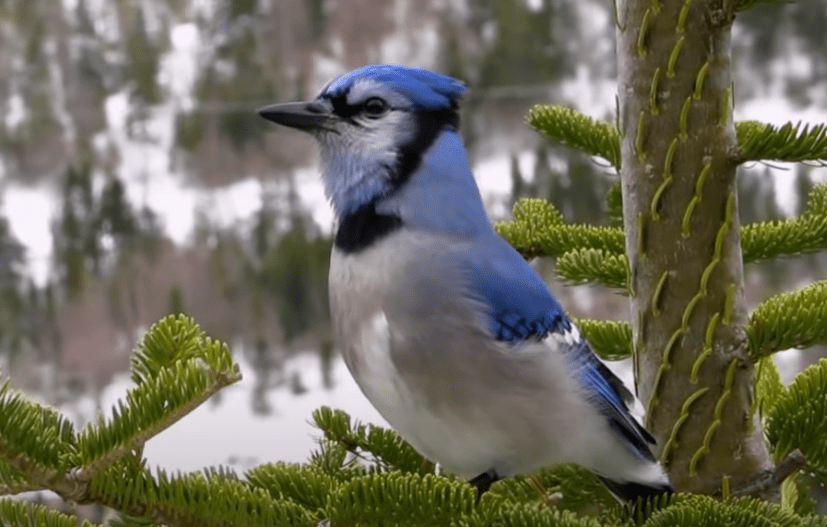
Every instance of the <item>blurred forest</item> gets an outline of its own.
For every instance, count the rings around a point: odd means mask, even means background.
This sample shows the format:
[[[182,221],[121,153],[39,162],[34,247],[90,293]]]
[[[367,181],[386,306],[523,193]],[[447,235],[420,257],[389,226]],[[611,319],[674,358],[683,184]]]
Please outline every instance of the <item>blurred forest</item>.
[[[267,103],[309,98],[333,76],[369,62],[397,62],[433,68],[463,79],[472,88],[463,108],[463,132],[475,162],[498,155],[512,161],[501,177],[512,182],[508,204],[522,196],[546,196],[571,220],[609,223],[604,197],[614,181],[610,169],[589,158],[545,143],[522,123],[532,104],[553,100],[574,106],[596,117],[613,119],[615,83],[613,2],[601,0],[0,0],[0,251],[0,367],[12,373],[16,383],[64,398],[86,390],[98,390],[128,365],[129,351],[143,330],[167,313],[183,311],[194,317],[210,335],[235,344],[258,366],[275,365],[291,350],[318,349],[330,355],[326,284],[331,227],[317,223],[298,189],[296,174],[316,161],[310,138],[267,125],[253,110]],[[827,4],[822,0],[800,0],[790,5],[768,5],[738,16],[734,40],[737,106],[753,99],[784,99],[789,108],[827,110]],[[175,243],[143,188],[159,178],[175,177],[220,199],[222,189],[249,177],[261,182],[260,210],[227,226],[215,221],[209,206],[198,209],[196,227],[184,243]],[[756,165],[740,177],[742,222],[798,213],[814,178],[825,179],[822,167]],[[60,201],[51,222],[52,247],[48,278],[43,284],[31,279],[28,240],[15,239],[4,211],[9,188],[40,188]],[[825,258],[812,255],[793,264],[775,261],[750,268],[747,277],[755,301],[783,282],[824,278]],[[575,314],[621,319],[628,313],[625,298],[597,289],[554,287]],[[773,179],[793,180],[799,199],[779,208]],[[149,158],[160,158],[164,171],[153,171]]]

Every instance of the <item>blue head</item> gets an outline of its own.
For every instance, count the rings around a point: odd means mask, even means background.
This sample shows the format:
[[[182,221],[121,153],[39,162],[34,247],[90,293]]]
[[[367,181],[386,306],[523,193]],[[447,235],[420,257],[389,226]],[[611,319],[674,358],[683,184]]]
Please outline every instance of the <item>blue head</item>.
[[[340,221],[392,194],[402,185],[420,163],[425,152],[444,129],[456,130],[458,124],[457,101],[467,90],[464,84],[453,78],[427,70],[393,64],[381,64],[362,67],[332,80],[312,102],[273,105],[260,110],[262,116],[277,123],[309,132],[317,139],[321,147],[322,172],[327,194]]]

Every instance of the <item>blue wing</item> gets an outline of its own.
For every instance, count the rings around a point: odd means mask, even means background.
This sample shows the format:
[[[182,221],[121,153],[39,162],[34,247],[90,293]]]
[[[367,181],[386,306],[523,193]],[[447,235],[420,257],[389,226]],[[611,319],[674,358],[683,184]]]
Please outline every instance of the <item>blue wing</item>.
[[[628,405],[635,399],[619,378],[600,361],[579,333],[540,277],[522,257],[499,236],[492,236],[490,242],[479,244],[466,261],[467,274],[473,294],[487,306],[492,336],[498,340],[516,343],[530,339],[540,340],[557,336],[562,349],[582,387],[592,402],[609,421],[611,427],[639,458],[655,461],[651,448],[656,440],[630,415]]]

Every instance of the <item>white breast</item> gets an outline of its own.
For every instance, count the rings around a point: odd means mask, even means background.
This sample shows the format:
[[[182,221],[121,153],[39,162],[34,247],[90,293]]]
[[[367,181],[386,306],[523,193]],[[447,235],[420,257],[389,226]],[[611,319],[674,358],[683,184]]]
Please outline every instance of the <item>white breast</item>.
[[[439,303],[450,304],[459,290],[450,290],[451,278],[436,281],[445,287],[437,290],[427,277],[445,272],[449,268],[427,267],[427,274],[416,270],[418,262],[430,257],[438,260],[445,254],[432,254],[445,244],[402,233],[389,237],[353,256],[334,250],[331,261],[330,296],[335,337],[347,365],[365,395],[394,429],[423,455],[462,476],[473,477],[493,468],[503,477],[563,462],[576,462],[610,476],[632,466],[624,447],[613,440],[604,418],[584,399],[575,381],[566,370],[558,347],[577,336],[572,334],[516,346],[494,341],[473,321],[458,312],[445,318],[433,318]],[[400,302],[393,296],[409,291],[421,295],[413,302]]]

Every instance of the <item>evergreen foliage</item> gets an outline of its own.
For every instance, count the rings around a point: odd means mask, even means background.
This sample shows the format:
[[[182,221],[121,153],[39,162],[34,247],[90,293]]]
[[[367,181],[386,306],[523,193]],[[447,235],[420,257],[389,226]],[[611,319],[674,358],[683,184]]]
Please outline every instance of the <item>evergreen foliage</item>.
[[[558,257],[567,252],[588,249],[598,249],[610,254],[623,255],[625,250],[625,240],[622,229],[581,224],[566,223],[561,213],[555,207],[544,200],[533,198],[520,200],[514,207],[512,221],[500,223],[496,226],[499,233],[527,258],[542,256]]]
[[[558,258],[558,272],[561,277],[576,283],[595,282],[617,289],[625,289],[628,278],[623,233],[620,228],[567,223],[557,208],[543,200],[533,198],[520,200],[514,207],[512,222],[497,224],[498,232],[526,257],[549,256]],[[790,256],[820,251],[827,247],[827,184],[820,184],[811,189],[806,210],[799,217],[747,224],[741,228],[742,254],[745,263],[783,256]],[[619,192],[610,190],[606,200],[609,211],[621,208]]]
[[[543,133],[550,139],[559,143],[576,148],[588,154],[602,157],[611,163],[616,169],[620,169],[620,134],[616,127],[610,123],[593,119],[575,110],[555,105],[538,105],[531,110],[527,119],[529,124]]]
[[[824,322],[827,318],[827,281],[820,281],[799,290],[780,294],[768,299],[753,312],[747,329],[750,351],[755,359],[762,357],[775,352],[791,348],[802,348],[827,343],[827,326]]]
[[[342,446],[348,451],[360,458],[385,470],[393,469],[405,472],[424,474],[433,471],[433,464],[424,458],[394,432],[379,427],[357,423],[351,423],[348,415],[341,411],[334,411],[327,407],[323,407],[314,412],[313,417],[314,421],[319,428],[324,431],[326,438]]]
[[[593,350],[605,360],[620,360],[630,357],[633,351],[632,332],[631,327],[627,322],[586,319],[574,319],[584,338],[589,341]]]
[[[786,393],[786,389],[782,382],[779,370],[773,356],[769,355],[758,361],[757,366],[755,393],[755,404],[760,416],[765,417],[770,412],[778,400]]]
[[[779,128],[772,125],[753,121],[737,122],[736,129],[739,146],[742,152],[744,161],[757,160],[773,160],[795,162],[813,160],[827,160],[827,124],[818,124],[814,126],[788,123]]]
[[[750,262],[785,255],[794,255],[822,250],[827,246],[827,184],[822,184],[814,187],[810,193],[806,210],[799,217],[782,220],[754,223],[743,226],[741,230],[741,234],[744,262]]]
[[[798,376],[791,386],[779,395],[767,413],[766,420],[766,435],[776,458],[780,459],[796,448],[800,449],[806,457],[808,469],[814,473],[822,482],[827,480],[827,443],[824,439],[827,435],[827,365],[827,359],[821,359],[818,363],[810,367]]]
[[[134,515],[153,509],[160,519],[174,519],[183,525],[204,525],[219,524],[241,507],[276,522],[305,514],[265,500],[259,509],[255,509],[255,499],[239,498],[244,492],[255,493],[240,482],[230,489],[215,474],[168,477],[161,471],[154,478],[145,467],[140,454],[146,441],[188,413],[220,389],[240,379],[240,374],[226,346],[207,337],[191,319],[181,316],[165,318],[151,328],[134,353],[132,364],[132,378],[137,384],[113,410],[108,420],[102,414],[98,420],[76,433],[70,422],[53,409],[30,400],[4,382],[0,391],[0,488],[5,495],[34,490],[52,490],[66,499],[82,503],[101,503]]]
[[[647,527],[670,527],[678,525],[698,525],[744,527],[769,527],[820,526],[827,525],[827,521],[822,517],[801,517],[770,503],[750,498],[744,498],[722,503],[706,496],[696,495],[676,501],[671,505],[653,513],[643,525]]]
[[[8,499],[0,499],[0,525],[9,525],[17,527],[93,527],[92,523],[85,521],[79,522],[77,518],[70,515],[51,510],[42,505],[31,505],[25,502]]]
[[[240,377],[225,345],[211,340],[187,317],[168,317],[152,327],[139,344],[132,361],[132,377],[136,384],[108,421],[103,419],[76,433],[67,420],[54,410],[30,401],[4,383],[0,397],[0,492],[5,495],[48,488],[70,501],[103,504],[123,513],[112,525],[131,527],[163,524],[172,526],[395,525],[596,527],[641,525],[645,527],[666,525],[705,526],[761,525],[776,526],[827,525],[823,518],[804,514],[813,504],[803,498],[808,483],[795,480],[785,495],[789,508],[745,498],[719,502],[703,496],[684,496],[645,505],[632,518],[593,475],[577,466],[563,465],[496,482],[479,501],[474,488],[451,474],[434,475],[434,467],[393,431],[353,421],[345,412],[322,407],[312,416],[321,433],[320,447],[305,465],[280,462],[256,466],[241,476],[220,467],[194,473],[171,475],[162,470],[151,471],[141,456],[142,444],[218,390]],[[757,398],[766,416],[767,434],[778,459],[794,447],[806,452],[809,470],[823,478],[827,454],[822,441],[827,387],[827,359],[806,371],[788,390],[782,387],[771,356],[761,361]],[[606,357],[615,358],[629,354],[632,333],[626,323],[577,320],[580,329]],[[76,518],[23,502],[0,499],[0,521],[9,526],[76,525]]]
[[[596,282],[615,289],[625,290],[628,286],[628,263],[625,255],[612,254],[601,249],[587,248],[585,249],[577,249],[563,253],[557,260],[557,272],[560,277],[575,284],[579,284],[591,282]]]

